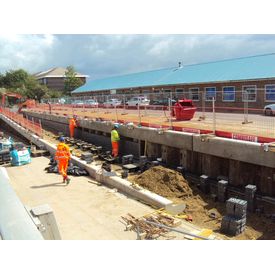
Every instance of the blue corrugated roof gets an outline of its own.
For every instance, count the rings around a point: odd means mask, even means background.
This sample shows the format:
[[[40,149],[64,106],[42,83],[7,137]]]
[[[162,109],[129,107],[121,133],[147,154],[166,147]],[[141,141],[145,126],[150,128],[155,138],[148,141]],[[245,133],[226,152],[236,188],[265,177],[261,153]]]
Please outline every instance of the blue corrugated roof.
[[[269,54],[231,59],[205,63],[189,65],[185,65],[180,68],[170,68],[136,73],[88,81],[86,84],[76,89],[73,93],[117,89],[165,85],[203,83],[237,80],[246,80],[266,78],[275,78],[275,53]]]

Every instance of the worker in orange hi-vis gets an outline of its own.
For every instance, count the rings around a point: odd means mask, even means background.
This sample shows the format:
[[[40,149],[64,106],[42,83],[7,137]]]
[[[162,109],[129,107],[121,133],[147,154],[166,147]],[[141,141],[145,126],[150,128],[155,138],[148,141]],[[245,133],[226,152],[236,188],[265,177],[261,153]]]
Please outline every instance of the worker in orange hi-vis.
[[[63,176],[63,183],[67,183],[67,186],[70,182],[70,180],[67,175],[67,171],[69,162],[71,158],[70,150],[68,145],[64,143],[64,137],[60,137],[59,139],[60,143],[57,146],[56,154],[55,155],[55,159],[58,163],[58,169],[59,173]]]
[[[77,128],[77,125],[75,117],[71,117],[69,120],[69,125],[70,137],[73,138],[74,136],[74,130],[76,126]]]
[[[112,149],[112,153],[113,157],[117,157],[119,153],[119,143],[120,137],[117,130],[118,129],[118,125],[115,124],[113,127],[113,128],[111,132],[111,137]]]

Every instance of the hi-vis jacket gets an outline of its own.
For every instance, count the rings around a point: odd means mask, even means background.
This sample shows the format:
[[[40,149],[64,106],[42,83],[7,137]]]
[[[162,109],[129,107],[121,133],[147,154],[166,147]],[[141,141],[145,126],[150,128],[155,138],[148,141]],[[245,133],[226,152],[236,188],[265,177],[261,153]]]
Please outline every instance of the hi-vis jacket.
[[[76,121],[74,118],[70,118],[72,119],[69,119],[69,127],[72,127],[73,128],[77,126]]]
[[[116,131],[115,129],[111,131],[111,141],[114,142],[118,142],[120,139],[119,135],[117,131],[117,129]]]
[[[61,143],[58,144],[55,156],[55,160],[61,161],[64,160],[70,160],[71,157],[70,152],[69,146],[66,144],[61,142]]]

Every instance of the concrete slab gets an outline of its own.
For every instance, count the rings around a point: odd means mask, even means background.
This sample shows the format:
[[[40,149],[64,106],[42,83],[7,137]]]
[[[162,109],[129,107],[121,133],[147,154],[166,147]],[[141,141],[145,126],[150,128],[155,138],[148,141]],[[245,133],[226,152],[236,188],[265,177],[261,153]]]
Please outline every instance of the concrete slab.
[[[44,156],[33,159],[32,163],[26,166],[16,167],[6,167],[13,187],[23,204],[33,207],[43,204],[49,204],[53,211],[58,224],[62,239],[67,239],[71,240],[78,239],[84,239],[109,240],[116,239],[120,240],[127,239],[136,239],[136,233],[129,231],[124,231],[125,226],[119,222],[121,216],[130,213],[136,216],[141,216],[152,211],[152,208],[127,197],[115,191],[104,186],[98,186],[95,181],[87,177],[73,177],[69,186],[64,185],[60,176],[56,174],[47,174],[44,170],[50,160]]]

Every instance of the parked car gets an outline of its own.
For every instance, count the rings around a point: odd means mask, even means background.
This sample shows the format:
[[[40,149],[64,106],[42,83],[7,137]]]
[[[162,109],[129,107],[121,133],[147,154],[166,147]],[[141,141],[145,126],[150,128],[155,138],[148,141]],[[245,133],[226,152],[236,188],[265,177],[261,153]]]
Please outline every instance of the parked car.
[[[81,106],[85,103],[81,100],[74,100],[74,102],[73,100],[71,104],[74,105],[81,105]]]
[[[131,106],[136,106],[140,105],[141,106],[149,105],[150,102],[151,101],[144,97],[139,96],[141,97],[134,97],[127,101],[126,104],[126,105]]]
[[[150,105],[157,105],[168,106],[169,104],[169,99],[167,98],[162,98],[164,99],[159,99],[151,100]],[[171,100],[172,105],[174,105],[177,101],[174,99]]]
[[[264,114],[267,116],[271,116],[275,114],[275,104],[268,104],[270,105],[266,105],[264,108]]]
[[[98,107],[98,102],[97,101],[93,99],[88,99],[90,100],[85,100],[85,103],[83,104],[93,107]]]
[[[111,99],[110,99],[103,103],[103,106],[106,107],[111,107],[118,106],[122,104],[122,101],[115,98]]]

